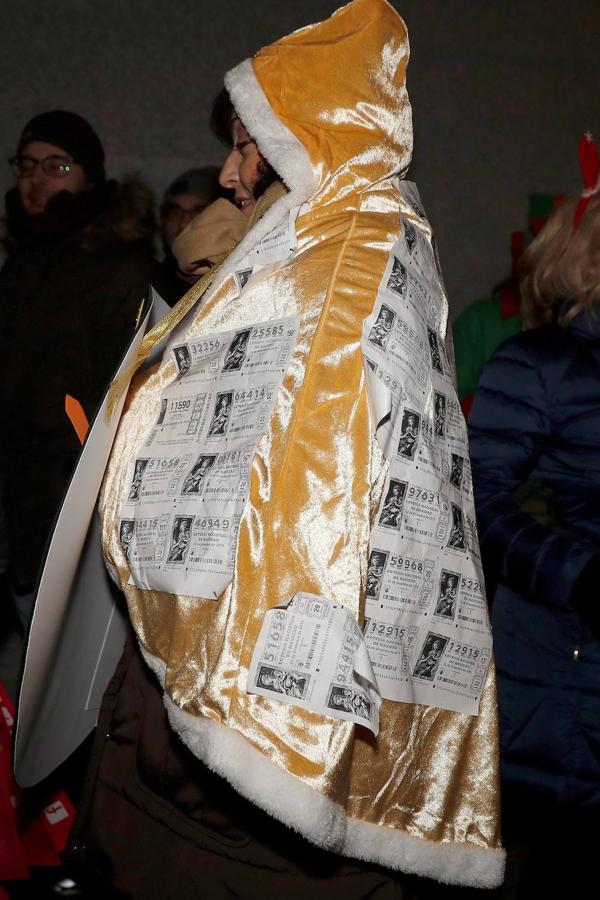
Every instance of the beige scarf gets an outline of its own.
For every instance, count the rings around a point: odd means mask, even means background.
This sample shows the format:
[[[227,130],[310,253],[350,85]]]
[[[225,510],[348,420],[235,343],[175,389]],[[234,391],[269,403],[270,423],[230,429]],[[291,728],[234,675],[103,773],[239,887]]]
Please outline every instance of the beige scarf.
[[[173,243],[172,251],[177,260],[180,272],[187,281],[194,283],[207,272],[226,258],[258,219],[287,191],[281,181],[275,181],[265,192],[254,205],[251,216],[247,216],[231,202],[223,198],[216,200],[191,221]]]

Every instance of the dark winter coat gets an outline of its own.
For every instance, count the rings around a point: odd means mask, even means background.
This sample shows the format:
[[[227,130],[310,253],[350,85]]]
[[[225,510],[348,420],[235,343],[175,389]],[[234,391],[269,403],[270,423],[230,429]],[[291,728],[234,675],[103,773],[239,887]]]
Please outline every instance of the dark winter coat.
[[[600,645],[571,604],[582,572],[597,564],[600,551],[600,320],[579,314],[566,329],[554,325],[529,331],[505,341],[485,367],[469,422],[471,457],[482,553],[489,587],[495,583],[492,615],[499,682],[500,720],[504,779],[514,784],[536,789],[550,799],[574,805],[600,807]],[[552,530],[536,521],[520,508],[512,494],[527,478],[543,485],[550,493],[556,525]],[[590,601],[600,602],[597,585]]]
[[[169,248],[165,247],[164,253],[164,257],[160,262],[156,262],[152,270],[150,280],[151,284],[165,302],[172,308],[190,288],[191,284],[185,281],[179,276],[177,262]]]
[[[247,900],[305,900],[402,900],[406,895],[403,877],[373,865],[346,859],[312,846],[299,835],[274,821],[193,756],[169,725],[159,683],[144,662],[133,638],[128,639],[119,665],[105,693],[94,742],[87,781],[71,837],[70,863],[77,881],[90,882],[95,896],[128,898],[132,900],[182,900],[243,898]]]
[[[131,335],[153,263],[151,198],[144,187],[132,181],[119,188],[113,181],[96,190],[71,196],[63,192],[53,199],[42,217],[25,217],[14,190],[6,196],[9,219],[9,256],[0,274],[0,401],[4,419],[0,451],[6,491],[6,508],[11,544],[11,569],[15,585],[21,590],[32,590],[52,523],[81,446],[64,410],[66,393],[78,400],[90,420]]]

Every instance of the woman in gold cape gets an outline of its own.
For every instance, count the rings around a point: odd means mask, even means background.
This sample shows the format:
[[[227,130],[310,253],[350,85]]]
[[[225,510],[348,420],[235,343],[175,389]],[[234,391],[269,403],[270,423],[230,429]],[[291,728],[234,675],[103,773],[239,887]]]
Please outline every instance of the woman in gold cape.
[[[261,152],[288,188],[232,252],[201,299],[196,287],[180,302],[190,311],[171,335],[161,364],[136,379],[117,434],[102,493],[103,546],[107,563],[124,593],[143,656],[160,683],[171,726],[193,754],[259,808],[327,851],[452,883],[488,887],[501,883],[505,856],[499,844],[495,691],[491,666],[477,717],[412,703],[382,700],[378,737],[351,722],[247,691],[252,656],[267,611],[303,591],[341,603],[362,625],[371,529],[384,491],[388,464],[375,436],[375,413],[369,402],[361,339],[404,216],[429,242],[432,235],[424,215],[401,188],[412,150],[411,111],[404,83],[409,51],[405,25],[386,0],[355,0],[326,21],[294,32],[232,69],[224,81],[236,111]],[[171,348],[189,340],[295,316],[300,330],[276,402],[254,455],[249,488],[236,546],[233,576],[217,599],[136,586],[130,578],[130,564],[119,539],[119,525],[135,459],[158,417],[163,390],[178,376]],[[241,285],[238,275],[256,246],[295,210],[295,248],[284,258],[269,262]],[[443,314],[438,323],[439,342],[444,345],[446,321]]]

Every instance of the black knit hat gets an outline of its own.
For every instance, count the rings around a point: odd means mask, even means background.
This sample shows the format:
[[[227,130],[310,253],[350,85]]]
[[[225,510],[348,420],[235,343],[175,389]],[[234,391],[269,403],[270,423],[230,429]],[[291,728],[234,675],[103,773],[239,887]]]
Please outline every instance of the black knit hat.
[[[105,182],[104,152],[101,142],[91,125],[82,117],[75,113],[59,110],[39,114],[26,125],[20,138],[17,150],[17,156],[29,142],[40,141],[55,145],[60,148],[82,166],[91,185],[96,185]]]

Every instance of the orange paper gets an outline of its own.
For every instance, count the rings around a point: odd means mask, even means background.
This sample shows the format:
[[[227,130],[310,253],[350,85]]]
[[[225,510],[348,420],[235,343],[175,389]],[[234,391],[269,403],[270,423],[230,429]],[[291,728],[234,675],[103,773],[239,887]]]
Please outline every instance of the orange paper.
[[[89,422],[81,404],[74,398],[67,394],[65,397],[65,411],[82,445],[89,429]]]

